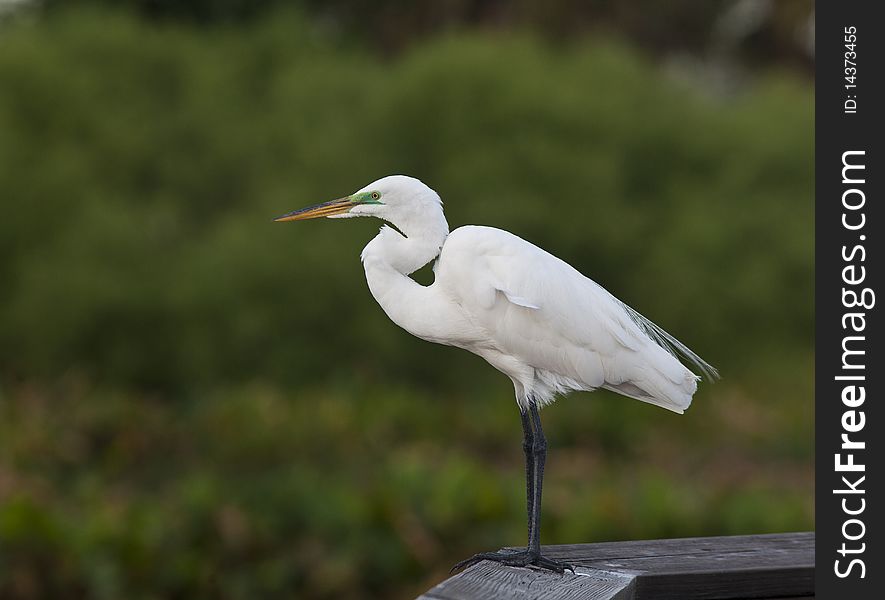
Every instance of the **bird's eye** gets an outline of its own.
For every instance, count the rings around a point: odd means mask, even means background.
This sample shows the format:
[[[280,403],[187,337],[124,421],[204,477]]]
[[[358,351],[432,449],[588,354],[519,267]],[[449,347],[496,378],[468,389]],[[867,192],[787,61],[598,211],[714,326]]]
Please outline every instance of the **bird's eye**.
[[[377,192],[372,192],[371,194],[371,198],[375,200],[377,200],[380,198],[380,194]]]

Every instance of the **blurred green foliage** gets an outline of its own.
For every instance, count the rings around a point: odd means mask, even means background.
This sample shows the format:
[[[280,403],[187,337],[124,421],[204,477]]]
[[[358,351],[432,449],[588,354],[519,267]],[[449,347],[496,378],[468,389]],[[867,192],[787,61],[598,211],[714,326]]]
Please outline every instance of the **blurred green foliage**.
[[[466,30],[507,31],[515,28],[529,30],[553,43],[614,31],[646,51],[662,54],[700,55],[745,65],[789,65],[809,74],[813,73],[813,53],[807,44],[807,33],[814,28],[814,0],[743,1],[739,0],[631,0],[625,3],[606,0],[520,0],[505,2],[498,0],[452,0],[440,1],[364,0],[16,0],[29,5],[31,12],[51,15],[85,6],[104,6],[127,10],[149,21],[186,23],[202,27],[229,26],[266,18],[284,6],[298,9],[327,33],[350,36],[364,41],[375,50],[395,55],[434,35]]]
[[[451,225],[478,223],[508,228],[574,264],[720,367],[724,381],[703,388],[682,418],[605,392],[573,395],[543,413],[552,451],[545,495],[544,543],[808,529],[812,524],[812,96],[809,86],[778,71],[735,97],[715,97],[696,83],[674,81],[616,39],[549,47],[528,35],[463,35],[428,40],[400,57],[383,59],[363,49],[371,40],[329,35],[296,14],[279,14],[236,29],[153,24],[104,11],[57,15],[0,29],[0,598],[409,597],[444,577],[450,564],[474,551],[524,542],[524,515],[519,421],[508,380],[473,355],[416,340],[389,322],[367,291],[357,255],[379,224],[368,220],[273,224],[270,218],[300,206],[347,194],[378,177],[397,172],[418,176],[442,194]]]

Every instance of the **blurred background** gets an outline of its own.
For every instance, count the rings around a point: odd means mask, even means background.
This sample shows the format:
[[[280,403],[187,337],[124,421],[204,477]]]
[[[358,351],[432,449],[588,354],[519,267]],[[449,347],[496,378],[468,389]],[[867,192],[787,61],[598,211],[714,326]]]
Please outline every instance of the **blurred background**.
[[[809,1],[577,2],[273,0],[0,0],[0,598],[410,598],[446,577],[451,564],[478,551],[526,543],[520,422],[510,381],[472,354],[419,341],[390,323],[367,290],[358,254],[381,223],[366,219],[274,225],[272,216],[347,194],[385,174],[417,175],[441,194],[451,223],[501,226],[556,253],[668,330],[721,370],[722,381],[702,387],[684,417],[606,392],[573,394],[543,412],[550,447],[542,539],[546,544],[813,529],[812,480],[813,237],[813,3]]]

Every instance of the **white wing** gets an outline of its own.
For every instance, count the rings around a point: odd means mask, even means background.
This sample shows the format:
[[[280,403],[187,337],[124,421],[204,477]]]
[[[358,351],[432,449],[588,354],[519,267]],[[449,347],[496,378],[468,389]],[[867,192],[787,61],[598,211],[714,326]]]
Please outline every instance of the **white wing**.
[[[482,344],[461,344],[484,357],[509,375],[542,403],[551,402],[556,393],[572,389],[592,390],[601,387],[681,413],[689,406],[699,379],[676,359],[677,352],[710,378],[717,376],[715,369],[674,338],[563,261],[515,235],[496,228],[469,226],[452,231],[444,245],[437,270],[437,284],[460,306],[475,326],[484,332]],[[511,362],[531,369],[507,368]]]

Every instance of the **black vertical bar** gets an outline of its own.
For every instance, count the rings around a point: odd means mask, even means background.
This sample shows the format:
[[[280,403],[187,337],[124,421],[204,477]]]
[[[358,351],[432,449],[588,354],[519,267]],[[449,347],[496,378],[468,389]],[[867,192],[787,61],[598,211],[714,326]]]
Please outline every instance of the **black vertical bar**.
[[[872,491],[885,489],[885,477],[880,466],[885,447],[882,380],[885,374],[881,343],[885,331],[874,294],[885,291],[881,285],[883,267],[877,241],[885,232],[881,206],[883,202],[883,110],[882,80],[885,72],[885,22],[874,17],[881,3],[858,0],[829,0],[816,3],[816,299],[816,596],[820,598],[881,598],[885,587],[885,563],[883,559],[882,494]]]

